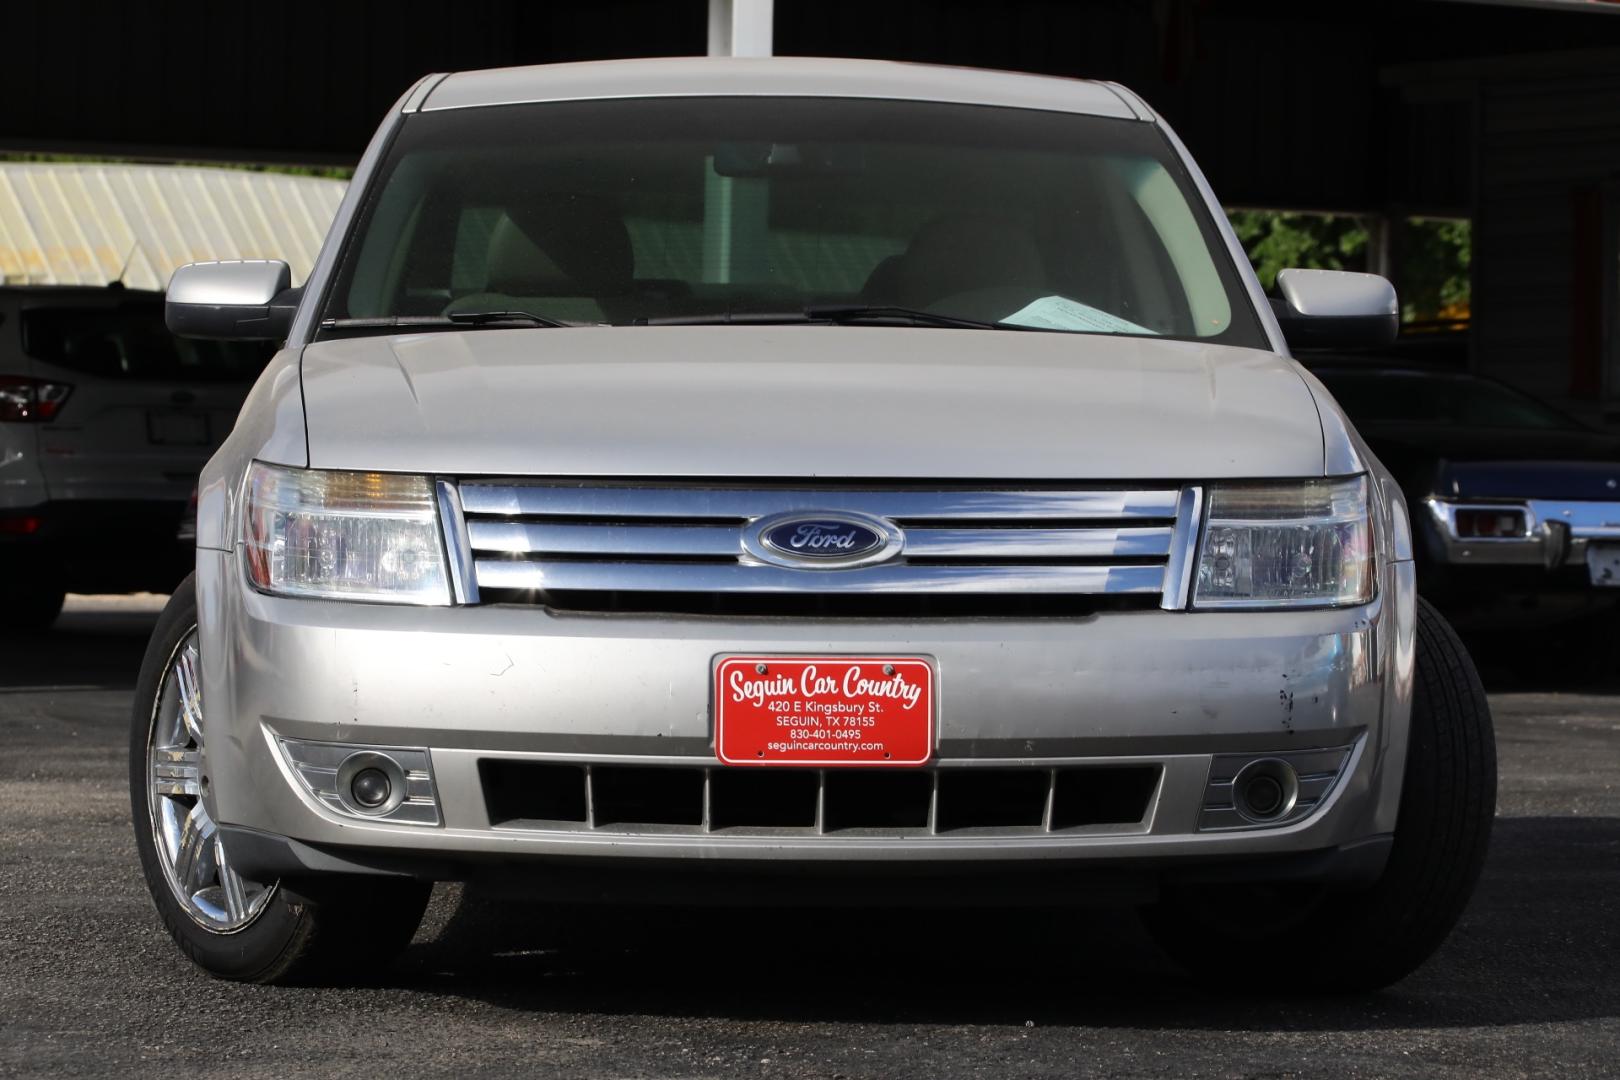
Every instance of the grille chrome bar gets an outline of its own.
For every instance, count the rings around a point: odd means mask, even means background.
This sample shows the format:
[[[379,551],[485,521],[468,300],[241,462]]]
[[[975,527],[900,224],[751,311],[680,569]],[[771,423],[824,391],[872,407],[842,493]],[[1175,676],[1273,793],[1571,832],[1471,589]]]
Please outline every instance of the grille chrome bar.
[[[458,487],[453,483],[440,479],[434,485],[445,538],[452,588],[457,602],[463,604],[476,604],[480,601],[466,515],[460,501]]]
[[[1161,607],[1166,610],[1183,610],[1188,606],[1192,583],[1198,572],[1194,560],[1200,538],[1203,501],[1203,489],[1198,486],[1189,486],[1181,490],[1173,533],[1167,545],[1168,558]]]
[[[473,520],[466,526],[473,551],[524,554],[695,557],[738,557],[742,552],[742,527],[723,525],[605,525]],[[908,556],[938,558],[1058,558],[1167,557],[1171,549],[1171,529],[1165,525],[1118,528],[1001,529],[979,528],[918,528],[907,531],[904,550]]]
[[[1028,614],[1041,599],[1109,595],[1166,606],[1184,605],[1187,550],[1195,541],[1201,493],[1197,487],[939,487],[904,485],[729,484],[715,481],[627,482],[475,479],[461,482],[454,490],[468,562],[467,585],[518,599],[595,610],[630,610],[639,604],[755,614],[800,613],[795,600],[745,603],[743,596],[820,598],[819,614],[866,610],[862,598],[958,597],[985,614]],[[840,567],[773,565],[749,541],[763,520],[800,513],[865,516],[903,533],[903,542],[888,560]],[[844,608],[825,607],[835,597]]]
[[[906,532],[904,551],[907,556],[966,558],[1060,558],[1167,557],[1170,551],[1171,531],[1169,527],[1049,529],[1037,528],[1003,529],[946,529],[914,528]]]
[[[570,591],[783,593],[950,594],[1158,594],[1162,591],[1165,568],[1161,565],[1059,565],[1055,564],[953,565],[890,563],[833,572],[736,563],[603,562],[481,559],[476,562],[476,576],[481,589]]]
[[[522,554],[571,554],[629,558],[637,556],[738,557],[742,552],[740,526],[670,525],[596,525],[474,520],[468,526],[472,548],[477,551]]]
[[[459,486],[463,507],[469,515],[581,517],[613,521],[638,518],[747,520],[781,512],[842,510],[900,521],[1086,519],[1174,519],[1180,490],[970,490],[757,488],[686,486],[588,486],[554,483],[495,483],[467,480]]]

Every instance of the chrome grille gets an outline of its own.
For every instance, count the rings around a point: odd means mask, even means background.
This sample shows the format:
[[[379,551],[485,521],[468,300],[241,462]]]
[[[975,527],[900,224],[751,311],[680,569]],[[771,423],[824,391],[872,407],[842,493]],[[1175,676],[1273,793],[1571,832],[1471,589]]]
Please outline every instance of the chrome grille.
[[[1200,494],[1196,487],[1110,488],[854,486],[596,483],[467,480],[441,491],[461,584],[462,601],[525,599],[567,609],[589,596],[637,597],[635,608],[657,610],[656,595],[763,597],[1128,597],[1147,605],[1183,606],[1190,537],[1195,534]],[[899,555],[878,564],[832,570],[771,565],[746,552],[743,538],[751,522],[786,513],[859,514],[892,523],[905,533]]]

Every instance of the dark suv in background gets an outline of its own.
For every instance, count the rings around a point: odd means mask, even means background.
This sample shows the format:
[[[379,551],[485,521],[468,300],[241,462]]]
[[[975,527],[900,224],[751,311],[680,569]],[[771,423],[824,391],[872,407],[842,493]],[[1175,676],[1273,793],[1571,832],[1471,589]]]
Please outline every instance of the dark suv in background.
[[[194,552],[177,537],[200,469],[231,429],[236,414],[271,350],[260,344],[175,339],[164,326],[162,295],[114,288],[0,287],[0,630],[46,625],[56,617],[66,592],[170,591],[189,572]]]

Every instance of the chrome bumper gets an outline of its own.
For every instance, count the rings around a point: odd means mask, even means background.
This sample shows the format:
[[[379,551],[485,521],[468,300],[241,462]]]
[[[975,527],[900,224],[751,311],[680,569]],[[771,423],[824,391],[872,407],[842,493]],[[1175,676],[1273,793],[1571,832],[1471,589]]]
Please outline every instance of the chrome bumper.
[[[1455,565],[1542,566],[1548,569],[1586,564],[1588,545],[1594,542],[1620,543],[1620,501],[1563,501],[1534,499],[1480,502],[1441,499],[1431,496],[1424,501],[1439,544],[1436,553],[1440,561]],[[1525,528],[1522,534],[1505,537],[1472,538],[1459,535],[1456,521],[1457,513],[1465,510],[1518,511],[1524,515]]]
[[[410,608],[265,597],[244,587],[232,555],[200,551],[198,581],[209,755],[205,765],[216,821],[310,844],[455,855],[629,857],[767,862],[774,860],[934,861],[1201,858],[1317,851],[1394,831],[1410,704],[1415,616],[1411,563],[1386,566],[1381,600],[1358,609],[1285,613],[1116,612],[1078,619],[842,620],[556,615],[535,607]],[[1129,827],[1014,830],[917,830],[785,831],[597,823],[545,828],[492,820],[479,763],[496,760],[609,768],[646,765],[714,772],[710,668],[720,654],[816,652],[929,656],[937,668],[939,710],[934,771],[1144,765],[1161,770],[1144,819]],[[359,820],[310,792],[281,748],[284,740],[426,750],[438,822]],[[1343,768],[1307,812],[1267,828],[1213,828],[1205,808],[1225,755],[1264,755],[1349,748]]]

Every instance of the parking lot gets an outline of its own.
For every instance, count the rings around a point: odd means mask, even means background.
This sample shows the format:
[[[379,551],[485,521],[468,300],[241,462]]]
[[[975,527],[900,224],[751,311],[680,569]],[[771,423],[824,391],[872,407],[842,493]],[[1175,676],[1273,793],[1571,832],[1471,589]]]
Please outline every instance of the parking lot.
[[[1493,847],[1482,884],[1459,928],[1430,964],[1390,991],[1367,998],[1310,1001],[1287,994],[1289,968],[1312,963],[1306,943],[1296,955],[1256,958],[1278,966],[1278,996],[1246,999],[1191,984],[1157,956],[1127,912],[919,915],[863,911],[855,934],[794,912],[556,913],[492,904],[445,889],[397,969],[343,988],[277,989],[219,983],[193,969],[167,940],[139,878],[129,827],[125,758],[130,691],[158,599],[74,599],[52,633],[0,644],[0,1075],[441,1075],[927,1077],[960,1076],[1487,1076],[1612,1075],[1620,1045],[1620,699],[1601,683],[1577,694],[1539,687],[1533,661],[1504,676],[1487,670],[1501,751],[1501,791]]]

